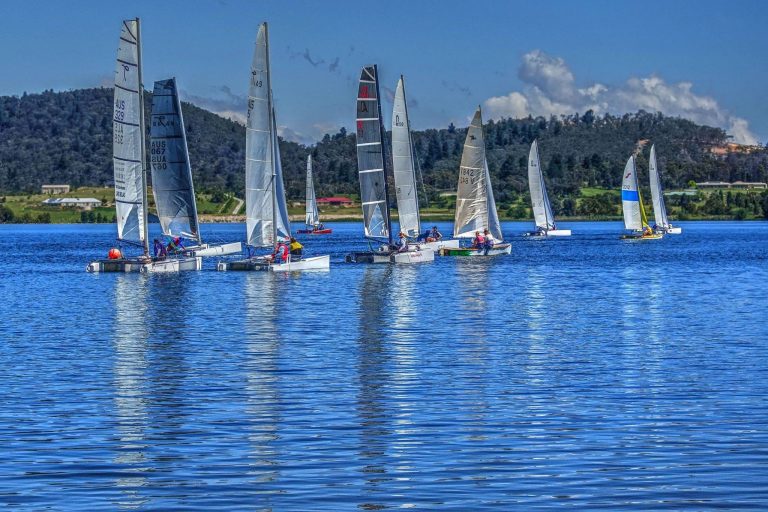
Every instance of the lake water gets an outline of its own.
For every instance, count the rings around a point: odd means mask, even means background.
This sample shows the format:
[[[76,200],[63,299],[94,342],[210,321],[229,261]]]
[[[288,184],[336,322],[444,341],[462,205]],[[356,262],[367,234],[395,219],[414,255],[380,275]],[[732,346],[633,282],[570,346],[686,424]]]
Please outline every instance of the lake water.
[[[768,328],[766,324],[766,288],[768,284],[768,222],[682,223],[684,234],[655,241],[619,241],[620,223],[571,223],[571,239],[527,240],[520,236],[529,223],[504,223],[513,245],[512,255],[493,258],[439,258],[433,263],[405,266],[367,266],[342,263],[345,251],[362,248],[359,223],[332,224],[334,235],[313,238],[307,249],[333,258],[330,272],[286,274],[215,272],[215,259],[205,260],[203,271],[174,275],[86,274],[88,260],[105,256],[114,237],[114,225],[0,226],[0,503],[30,510],[150,509],[155,510],[375,510],[382,509],[497,510],[547,508],[626,510],[740,508],[764,509],[768,501]],[[241,240],[244,225],[202,225],[208,240]]]

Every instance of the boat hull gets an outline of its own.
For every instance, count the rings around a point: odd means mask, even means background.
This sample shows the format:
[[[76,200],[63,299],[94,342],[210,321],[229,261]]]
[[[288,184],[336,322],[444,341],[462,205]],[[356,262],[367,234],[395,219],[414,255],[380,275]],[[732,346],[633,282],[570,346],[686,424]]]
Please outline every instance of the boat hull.
[[[550,230],[548,231],[539,231],[526,233],[526,236],[537,237],[543,237],[541,238],[550,237],[557,237],[572,236],[572,230]]]
[[[644,240],[659,239],[663,238],[663,234],[659,233],[655,233],[650,235],[644,234],[626,234],[621,236],[620,239],[625,240]]]
[[[423,248],[429,249],[437,253],[440,249],[444,247],[449,248],[460,248],[460,241],[457,239],[451,239],[449,240],[443,240],[432,242],[428,242],[416,244],[418,247]]]
[[[332,233],[332,229],[313,230],[309,230],[304,229],[300,230],[298,230],[295,232],[299,234],[320,235],[330,234]]]
[[[665,230],[665,234],[682,234],[682,228],[680,227],[672,227]]]
[[[202,270],[202,258],[199,256],[191,256],[193,257],[172,258],[155,261],[145,264],[141,269],[141,273],[170,273],[184,271]]]
[[[207,244],[199,246],[187,248],[185,249],[184,254],[191,256],[198,256],[205,257],[227,255],[242,252],[242,242],[233,242],[235,243],[230,243],[218,245],[209,245]]]
[[[230,262],[219,262],[217,266],[217,270],[222,271],[262,271],[285,272],[316,270],[328,270],[330,267],[330,255],[326,255],[308,258],[304,258],[296,261],[291,261],[284,263],[274,264],[262,257]]]
[[[506,255],[511,254],[511,244],[507,243],[495,244],[491,249],[489,249],[486,254],[486,249],[475,249],[470,247],[462,248],[442,248],[439,253],[443,256],[487,256]]]
[[[365,252],[355,252],[351,253],[346,256],[346,261],[350,263],[385,264],[395,263],[400,264],[408,264],[434,261],[435,255],[434,251],[430,249],[422,249],[418,250],[410,250],[406,252],[369,251]]]
[[[133,259],[117,259],[113,260],[107,259],[93,261],[86,266],[86,271],[90,273],[110,273],[117,272],[121,273],[140,272],[142,267],[148,263],[146,259],[135,258]]]

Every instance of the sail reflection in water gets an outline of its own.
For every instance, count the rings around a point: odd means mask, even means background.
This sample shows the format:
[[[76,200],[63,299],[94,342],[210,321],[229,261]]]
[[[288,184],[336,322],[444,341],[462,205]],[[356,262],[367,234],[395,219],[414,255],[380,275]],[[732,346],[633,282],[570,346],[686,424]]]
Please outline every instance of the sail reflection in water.
[[[279,477],[279,453],[276,448],[278,439],[278,425],[282,420],[279,412],[280,398],[278,388],[278,360],[280,349],[280,341],[277,307],[279,287],[285,284],[277,281],[285,279],[285,275],[268,273],[248,273],[243,281],[243,295],[245,299],[245,320],[243,330],[246,342],[245,366],[246,380],[246,414],[249,420],[250,430],[248,437],[250,444],[252,463],[249,471],[258,494],[280,492],[272,487]]]
[[[148,482],[145,473],[150,469],[145,451],[147,446],[148,411],[147,413],[148,331],[146,322],[147,306],[147,279],[136,274],[115,275],[113,306],[115,311],[113,342],[115,352],[113,373],[114,391],[114,402],[116,414],[118,447],[115,462],[117,466],[123,468],[126,475],[117,479],[116,486],[122,490],[116,504],[121,508],[140,508],[145,501],[139,490]]]

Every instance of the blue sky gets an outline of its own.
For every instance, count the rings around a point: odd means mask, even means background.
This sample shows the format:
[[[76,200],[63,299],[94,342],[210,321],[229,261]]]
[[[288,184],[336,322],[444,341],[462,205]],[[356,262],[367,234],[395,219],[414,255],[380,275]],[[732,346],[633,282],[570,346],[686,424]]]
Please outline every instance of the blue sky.
[[[153,80],[175,76],[187,100],[234,117],[243,115],[253,43],[259,22],[269,21],[273,86],[279,122],[286,137],[308,142],[353,124],[355,84],[361,65],[378,63],[383,87],[393,89],[400,73],[405,74],[412,125],[418,129],[467,124],[476,105],[483,105],[485,118],[582,112],[589,108],[617,113],[646,108],[722,127],[742,142],[768,141],[768,40],[765,36],[768,6],[758,1],[564,1],[516,2],[416,1],[358,2],[209,0],[108,2],[86,1],[0,1],[0,95],[72,89],[110,84],[121,18],[142,17],[145,87],[151,90]]]

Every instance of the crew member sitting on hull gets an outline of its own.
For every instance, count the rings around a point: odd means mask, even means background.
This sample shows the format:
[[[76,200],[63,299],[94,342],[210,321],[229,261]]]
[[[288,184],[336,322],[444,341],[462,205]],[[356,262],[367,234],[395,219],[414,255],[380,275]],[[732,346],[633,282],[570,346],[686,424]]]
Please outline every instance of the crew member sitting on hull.
[[[402,252],[407,252],[408,250],[408,244],[406,234],[400,231],[399,236],[399,241],[397,247],[397,252],[401,253]]]
[[[278,243],[272,255],[268,256],[267,259],[272,262],[278,264],[285,263],[288,261],[290,250],[289,246],[286,242],[281,240]]]
[[[165,245],[159,240],[155,237],[153,244],[153,249],[154,257],[158,259],[164,259],[167,255],[167,251]]]
[[[484,248],[485,242],[485,238],[481,235],[479,231],[476,231],[474,236],[472,240],[472,244],[471,248],[476,249],[480,249]]]
[[[439,241],[442,239],[442,235],[439,231],[437,227],[438,226],[433,226],[431,230],[428,233],[426,237],[426,241],[429,242],[434,242]]]
[[[494,239],[488,229],[484,229],[484,242],[483,246],[485,255],[487,255],[494,245]]]
[[[291,237],[289,246],[291,257],[295,260],[300,259],[303,253],[303,245],[299,242],[293,237]]]

